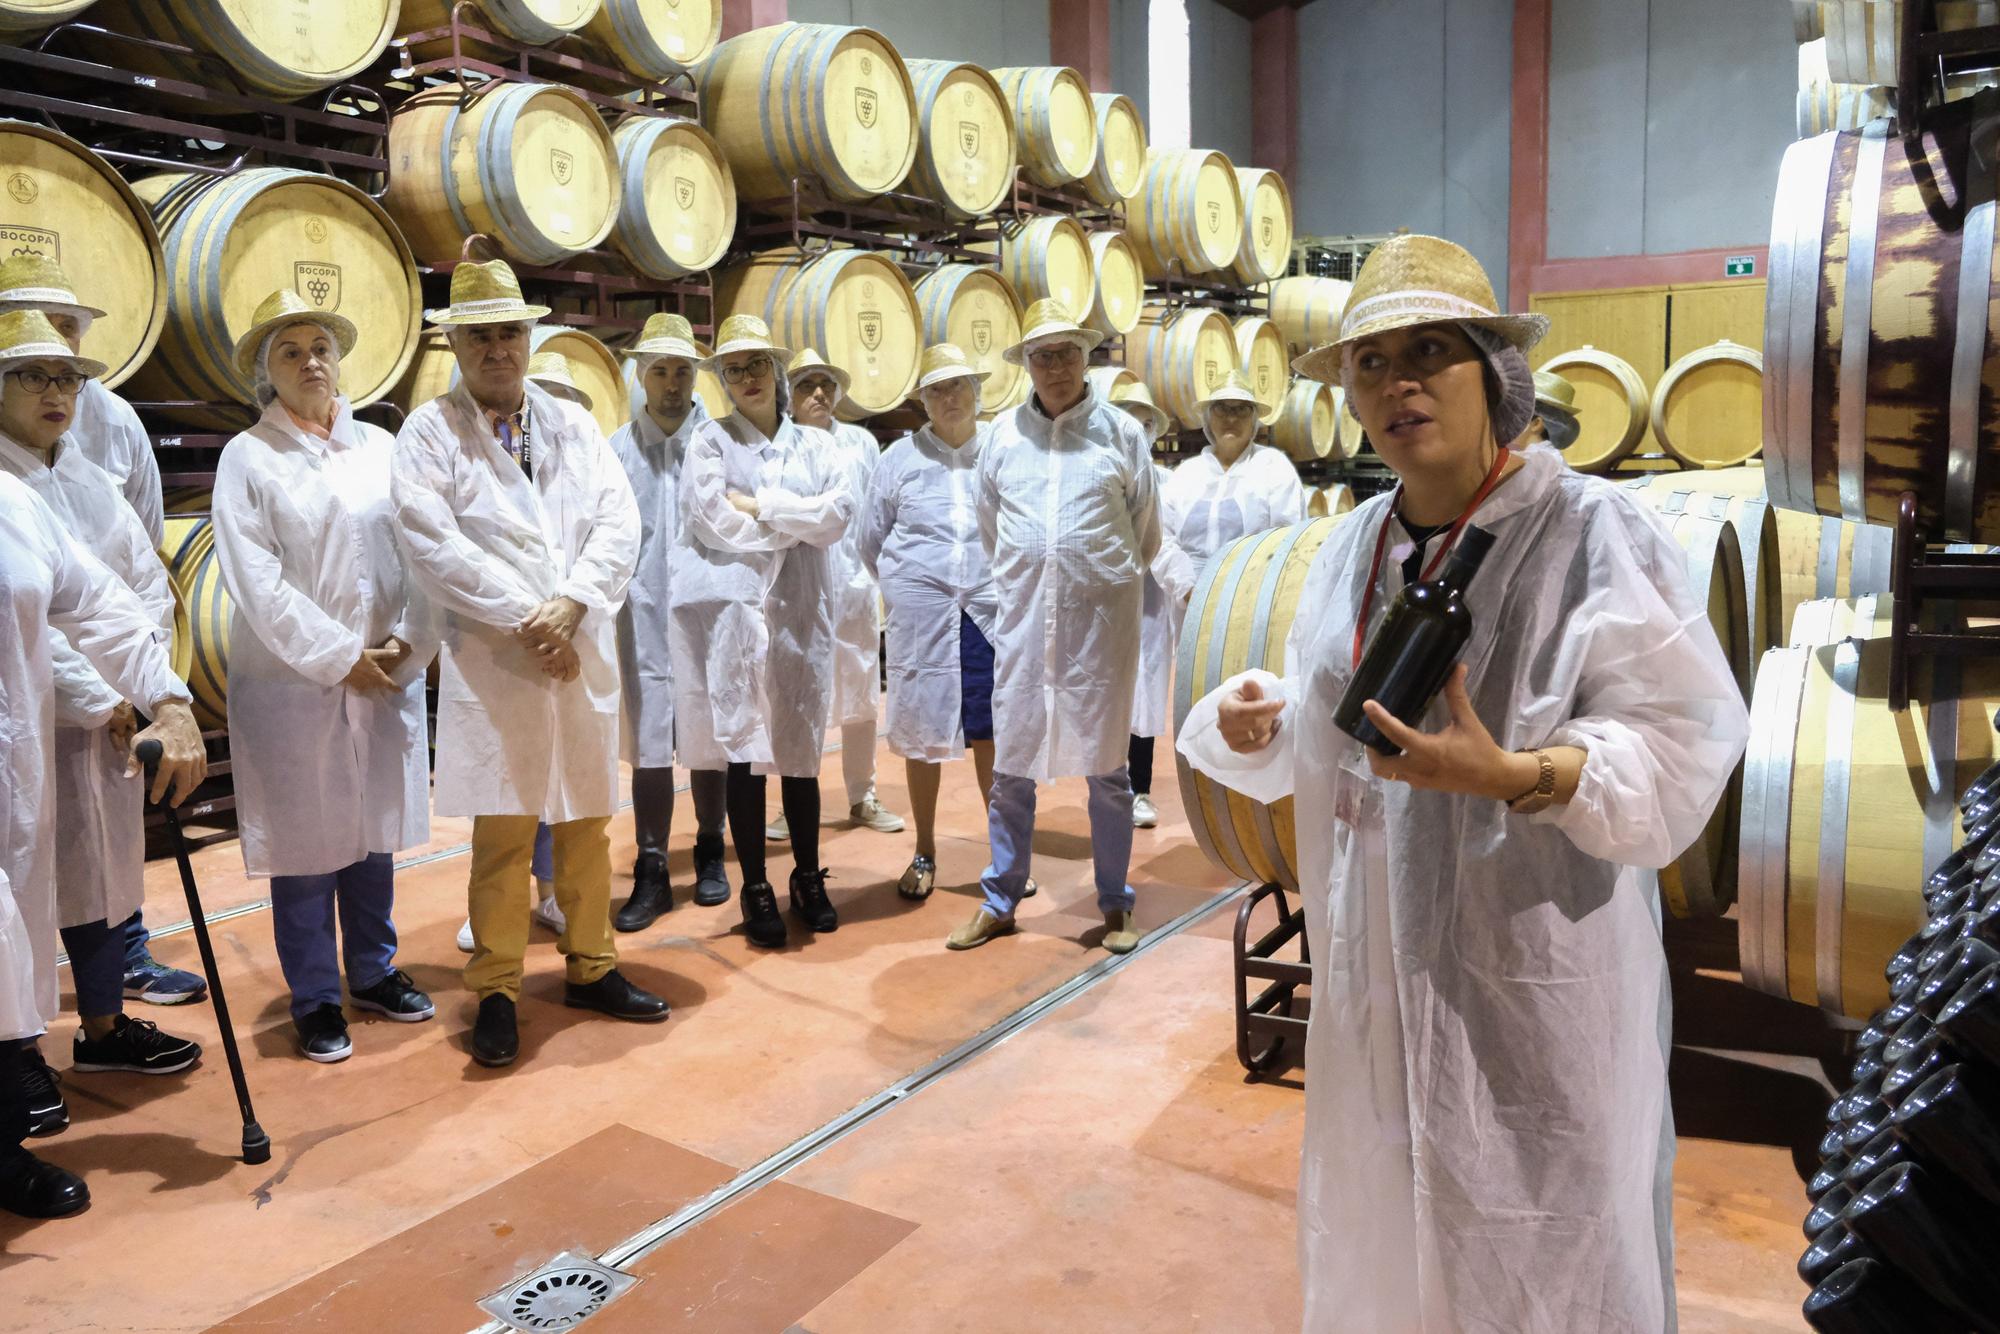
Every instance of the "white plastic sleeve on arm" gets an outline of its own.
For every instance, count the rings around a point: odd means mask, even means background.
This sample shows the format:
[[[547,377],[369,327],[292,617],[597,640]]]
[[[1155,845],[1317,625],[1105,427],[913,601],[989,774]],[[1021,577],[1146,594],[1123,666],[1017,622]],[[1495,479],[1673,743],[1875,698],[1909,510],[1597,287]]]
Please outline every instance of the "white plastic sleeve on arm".
[[[1196,770],[1246,796],[1268,804],[1293,794],[1296,778],[1295,683],[1257,668],[1234,675],[1195,703],[1178,731],[1176,748]],[[1219,710],[1222,700],[1247,680],[1256,680],[1267,699],[1284,701],[1276,734],[1264,748],[1246,754],[1232,750],[1219,732]]]

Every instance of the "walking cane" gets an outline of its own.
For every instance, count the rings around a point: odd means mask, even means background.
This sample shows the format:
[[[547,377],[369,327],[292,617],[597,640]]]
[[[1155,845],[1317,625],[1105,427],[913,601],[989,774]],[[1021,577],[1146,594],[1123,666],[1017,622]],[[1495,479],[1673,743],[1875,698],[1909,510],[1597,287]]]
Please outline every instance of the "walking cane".
[[[158,807],[168,827],[192,924],[194,929],[242,1119],[242,1162],[253,1165],[268,1162],[271,1156],[270,1139],[256,1120],[223,988],[180,823],[172,806],[162,802]],[[142,741],[134,752],[145,769],[149,788],[163,753],[159,740]]]

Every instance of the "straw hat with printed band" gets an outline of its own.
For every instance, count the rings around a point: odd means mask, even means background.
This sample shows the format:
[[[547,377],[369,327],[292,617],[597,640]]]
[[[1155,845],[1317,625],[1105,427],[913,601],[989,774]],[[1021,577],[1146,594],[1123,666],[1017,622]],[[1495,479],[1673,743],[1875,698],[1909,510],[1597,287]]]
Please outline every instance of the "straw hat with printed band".
[[[273,292],[262,301],[253,314],[251,327],[238,339],[233,352],[233,361],[239,373],[248,379],[256,376],[256,361],[268,336],[292,324],[309,323],[322,328],[332,337],[342,358],[357,344],[358,332],[354,324],[340,315],[314,307],[292,289],[280,289]]]
[[[45,314],[39,310],[16,310],[0,314],[0,374],[22,363],[46,360],[59,361],[92,378],[103,375],[107,368],[105,363],[73,353]]]
[[[924,349],[920,361],[917,391],[955,378],[968,377],[983,383],[992,373],[979,369],[957,345],[948,342],[933,344]]]
[[[763,351],[769,353],[781,366],[789,362],[792,356],[792,351],[772,342],[769,327],[763,320],[754,316],[739,314],[726,318],[717,333],[717,344],[711,355],[703,359],[703,366],[714,370],[724,356],[746,351]]]
[[[562,392],[588,410],[594,408],[591,396],[574,382],[570,361],[561,352],[545,351],[533,354],[528,361],[526,377],[544,386],[559,386]]]
[[[816,374],[826,376],[836,384],[840,396],[846,396],[851,382],[848,372],[824,360],[814,349],[807,348],[799,351],[791,360],[786,369],[787,383],[794,387],[807,376]]]
[[[1156,403],[1144,383],[1135,383],[1111,392],[1111,404],[1134,414],[1140,418],[1151,439],[1156,441],[1166,434],[1172,425],[1168,416]]]
[[[637,341],[623,351],[625,356],[642,360],[670,357],[699,362],[710,356],[709,349],[694,338],[691,323],[682,315],[662,312],[649,317]]]
[[[448,328],[482,324],[534,322],[552,313],[549,307],[526,303],[517,276],[504,260],[494,260],[481,263],[461,262],[451,271],[450,304],[445,308],[425,312],[433,326]]]
[[[1096,348],[1106,335],[1079,325],[1071,312],[1055,298],[1045,298],[1032,303],[1023,319],[1024,333],[1019,342],[1003,351],[1003,358],[1014,365],[1025,365],[1028,353],[1040,343],[1057,340],[1077,343],[1087,352]]]
[[[1536,371],[1534,375],[1536,412],[1542,421],[1550,442],[1559,450],[1565,450],[1574,443],[1580,432],[1580,424],[1574,408],[1574,386],[1565,378],[1552,372]]]
[[[77,296],[69,280],[57,263],[45,256],[31,253],[10,257],[0,265],[0,310],[19,306],[60,307],[78,312],[93,319],[104,317],[107,312],[85,304]]]
[[[1392,330],[1428,324],[1454,322],[1485,327],[1524,352],[1545,336],[1550,322],[1545,315],[1499,313],[1491,283],[1478,261],[1460,246],[1437,237],[1413,234],[1393,237],[1371,252],[1357,275],[1342,316],[1338,339],[1295,358],[1291,366],[1301,375],[1339,384],[1342,349],[1352,342]]]
[[[1257,397],[1252,386],[1240,371],[1231,370],[1210,393],[1196,403],[1196,411],[1204,415],[1212,405],[1224,402],[1243,402],[1261,411],[1265,405]]]

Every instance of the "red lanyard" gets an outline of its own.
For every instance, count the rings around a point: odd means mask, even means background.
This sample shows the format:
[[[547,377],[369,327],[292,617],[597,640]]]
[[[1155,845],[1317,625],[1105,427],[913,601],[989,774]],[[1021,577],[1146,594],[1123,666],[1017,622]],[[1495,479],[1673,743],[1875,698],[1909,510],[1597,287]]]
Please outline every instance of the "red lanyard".
[[[1507,446],[1501,446],[1486,478],[1466,508],[1452,525],[1443,543],[1422,570],[1419,581],[1430,579],[1455,544],[1462,530],[1499,482],[1511,454]],[[1366,587],[1364,591],[1354,636],[1352,655],[1353,666],[1359,668],[1373,598],[1385,554],[1390,522],[1398,510],[1402,487],[1400,483],[1381,524]]]

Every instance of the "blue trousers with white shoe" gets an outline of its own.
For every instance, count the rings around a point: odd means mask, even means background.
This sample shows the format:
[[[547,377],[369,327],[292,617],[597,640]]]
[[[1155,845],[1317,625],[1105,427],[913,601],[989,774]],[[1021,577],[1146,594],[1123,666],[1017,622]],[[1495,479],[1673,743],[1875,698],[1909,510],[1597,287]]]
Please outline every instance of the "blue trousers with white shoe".
[[[295,1020],[325,1004],[342,1005],[341,963],[351,989],[365,989],[381,982],[393,968],[398,939],[391,915],[393,898],[393,860],[389,853],[374,853],[334,873],[314,876],[279,876],[271,879],[273,929],[281,968],[292,994],[291,1013]],[[336,912],[340,939],[336,950]]]
[[[993,780],[988,815],[992,862],[980,877],[985,906],[998,917],[1010,917],[1021,899],[1030,871],[1036,803],[1036,784],[1032,779],[996,772]],[[1089,818],[1098,906],[1102,912],[1130,911],[1135,903],[1135,894],[1127,882],[1134,832],[1132,821],[1133,794],[1125,766],[1113,772],[1087,778]]]

